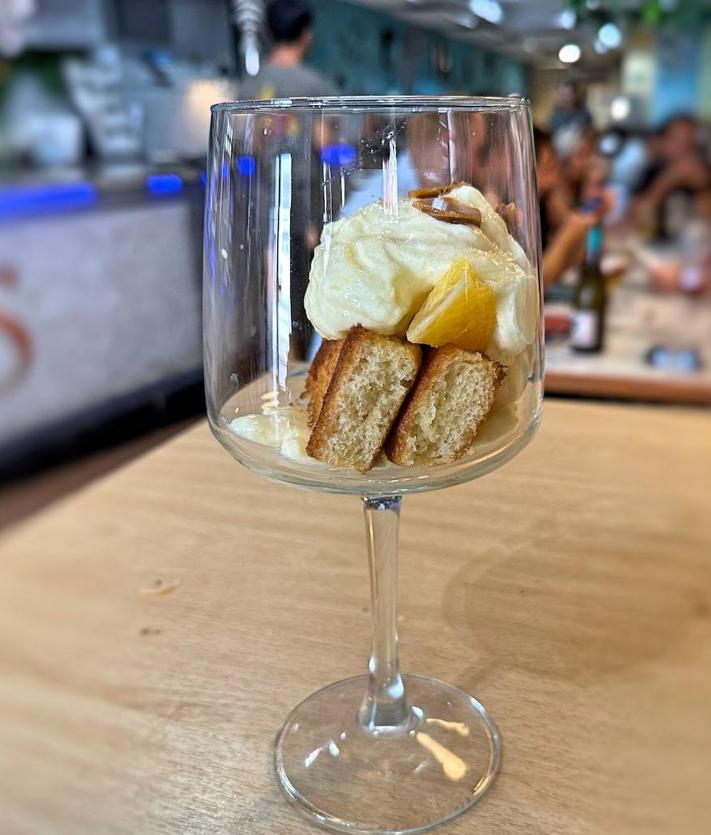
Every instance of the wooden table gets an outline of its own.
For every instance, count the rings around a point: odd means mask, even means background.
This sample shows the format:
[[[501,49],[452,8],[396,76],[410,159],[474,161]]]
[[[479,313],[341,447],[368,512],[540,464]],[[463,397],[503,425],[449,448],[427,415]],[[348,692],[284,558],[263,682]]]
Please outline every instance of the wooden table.
[[[296,702],[321,685],[363,670],[368,644],[367,577],[360,509],[356,499],[310,493],[266,482],[230,461],[201,425],[6,536],[0,548],[0,829],[4,835],[100,835],[107,833],[240,833],[247,835],[303,835],[315,831],[282,799],[270,772],[270,746],[279,722]],[[477,694],[498,721],[504,740],[504,765],[494,787],[479,805],[444,831],[452,835],[707,834],[711,813],[711,425],[706,412],[549,402],[539,436],[515,461],[479,482],[406,500],[402,528],[402,656],[407,671],[433,673]]]

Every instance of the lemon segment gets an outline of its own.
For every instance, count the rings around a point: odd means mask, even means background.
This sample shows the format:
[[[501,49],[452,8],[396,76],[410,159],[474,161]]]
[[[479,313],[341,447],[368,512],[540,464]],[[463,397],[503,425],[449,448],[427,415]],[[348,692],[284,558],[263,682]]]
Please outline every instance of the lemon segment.
[[[490,286],[480,280],[471,264],[465,259],[460,259],[439,279],[411,322],[407,332],[407,338],[410,342],[429,345],[435,347],[451,344],[469,351],[484,351],[492,338],[496,325],[496,294]]]

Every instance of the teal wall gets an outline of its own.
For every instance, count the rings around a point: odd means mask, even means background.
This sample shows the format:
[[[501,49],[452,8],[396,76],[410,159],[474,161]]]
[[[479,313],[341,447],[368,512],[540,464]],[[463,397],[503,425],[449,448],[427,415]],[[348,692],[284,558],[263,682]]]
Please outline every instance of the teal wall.
[[[703,29],[692,31],[684,31],[660,32],[656,43],[656,71],[654,91],[650,104],[650,119],[653,124],[658,124],[669,117],[683,112],[694,113],[701,110],[703,47]]]
[[[521,63],[471,44],[445,38],[435,33],[417,28],[377,11],[338,0],[309,0],[315,15],[314,41],[307,61],[335,82],[342,92],[353,94],[431,94],[454,93],[484,95],[526,94],[527,88],[524,67]]]

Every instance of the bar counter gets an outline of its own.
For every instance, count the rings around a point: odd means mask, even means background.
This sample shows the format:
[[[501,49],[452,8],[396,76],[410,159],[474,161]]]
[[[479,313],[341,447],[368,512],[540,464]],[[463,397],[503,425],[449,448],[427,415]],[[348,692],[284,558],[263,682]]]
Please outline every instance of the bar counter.
[[[281,797],[271,773],[271,744],[280,722],[299,700],[327,683],[364,671],[368,649],[369,599],[363,528],[359,501],[271,484],[230,461],[202,424],[6,534],[0,545],[0,811],[3,833],[243,833],[247,835],[306,835],[317,830]],[[449,490],[405,498],[402,523],[401,644],[404,671],[434,675],[475,694],[491,712],[503,736],[503,767],[492,789],[475,808],[441,831],[450,835],[702,834],[711,818],[708,778],[711,773],[711,420],[704,410],[548,402],[540,433],[519,457],[492,475]]]

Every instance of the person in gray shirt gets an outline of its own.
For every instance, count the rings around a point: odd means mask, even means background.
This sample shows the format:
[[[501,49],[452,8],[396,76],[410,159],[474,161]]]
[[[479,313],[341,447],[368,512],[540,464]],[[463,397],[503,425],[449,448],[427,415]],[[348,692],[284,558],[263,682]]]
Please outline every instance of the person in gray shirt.
[[[245,78],[239,89],[239,99],[262,99],[329,96],[338,94],[335,87],[315,70],[304,65],[303,61],[312,40],[312,14],[307,5],[300,0],[275,0],[267,7],[267,22],[273,45],[267,61],[256,76]]]

